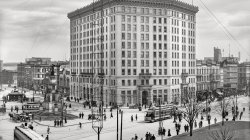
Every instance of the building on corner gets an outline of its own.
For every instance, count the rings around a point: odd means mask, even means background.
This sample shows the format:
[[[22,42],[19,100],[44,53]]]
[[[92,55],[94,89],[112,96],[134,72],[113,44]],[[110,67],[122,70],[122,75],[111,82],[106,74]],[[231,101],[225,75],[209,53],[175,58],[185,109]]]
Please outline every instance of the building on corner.
[[[104,105],[111,105],[116,104],[125,106],[133,104],[149,105],[158,101],[158,99],[165,103],[175,103],[180,104],[182,95],[181,88],[182,79],[181,75],[185,73],[189,91],[193,90],[194,94],[196,89],[196,14],[198,11],[198,7],[176,0],[160,0],[156,1],[148,0],[104,0],[103,5],[104,9],[103,14],[104,25],[102,29],[100,27],[102,15],[100,11],[101,1],[98,1],[67,14],[70,21],[70,70],[71,74],[70,85],[70,96],[85,100],[91,100],[91,96],[98,96],[98,77],[96,76],[99,71],[102,63],[105,75],[104,82]],[[101,30],[103,31],[103,62],[100,62],[100,40]],[[92,82],[91,74],[95,75]]]

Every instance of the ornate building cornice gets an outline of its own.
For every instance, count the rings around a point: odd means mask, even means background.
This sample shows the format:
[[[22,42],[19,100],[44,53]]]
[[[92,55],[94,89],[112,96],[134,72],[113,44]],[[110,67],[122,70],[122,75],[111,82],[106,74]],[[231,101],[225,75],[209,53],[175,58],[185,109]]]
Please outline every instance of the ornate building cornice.
[[[199,11],[198,7],[178,0],[103,0],[103,7],[104,9],[116,5],[122,5],[141,6],[149,7],[162,8],[175,9],[180,10],[194,14],[195,14]],[[79,16],[86,15],[93,13],[94,13],[93,8],[96,11],[100,10],[102,6],[102,1],[100,0],[95,2],[69,13],[67,15],[69,19],[73,19]]]

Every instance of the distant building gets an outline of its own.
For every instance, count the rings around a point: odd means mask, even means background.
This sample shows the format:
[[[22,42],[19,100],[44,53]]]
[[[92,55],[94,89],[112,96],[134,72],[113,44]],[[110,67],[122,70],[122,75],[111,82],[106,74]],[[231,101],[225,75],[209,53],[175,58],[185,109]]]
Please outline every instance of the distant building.
[[[222,60],[222,56],[221,49],[214,47],[214,61],[217,62],[221,62]]]
[[[102,64],[105,76],[104,81],[104,104],[108,105],[117,104],[126,106],[132,104],[150,105],[159,99],[163,102],[168,103],[173,102],[180,103],[181,99],[181,85],[182,81],[181,76],[183,73],[187,74],[187,80],[189,84],[189,92],[195,93],[196,85],[196,75],[195,70],[196,64],[196,13],[200,10],[196,6],[176,0],[104,0],[104,6],[103,50],[104,54],[100,55],[101,41],[101,30],[99,25],[101,24],[101,13],[99,10],[101,2],[95,2],[96,8],[93,13],[93,4],[78,9],[68,14],[70,21],[70,33],[71,79],[70,88],[72,97],[81,98],[85,100],[91,100],[91,96],[95,98],[100,96],[100,89],[98,75]],[[91,83],[91,76],[86,76],[86,74],[92,75],[93,72],[95,78]],[[103,62],[99,59],[103,56]],[[94,86],[91,85],[94,81]]]
[[[223,87],[228,88],[230,88],[237,89],[238,85],[238,59],[237,59],[233,57],[228,57],[228,58],[222,61],[220,65],[223,70]]]
[[[43,58],[34,57],[30,58],[26,58],[25,63],[21,63],[17,65],[17,82],[18,87],[22,87],[30,89],[38,90],[39,92],[40,88],[40,85],[45,77],[45,74],[50,71],[51,58]]]
[[[250,62],[242,62],[244,63],[240,63],[238,66],[238,91],[242,93],[243,91],[243,93],[247,93],[249,96],[250,86],[249,88],[250,84]]]
[[[214,47],[214,56],[212,57],[204,57],[205,62],[206,61],[209,60],[210,61],[214,61],[218,63],[220,63],[224,61],[225,60],[230,59],[234,59],[234,61],[238,61],[239,63],[240,59],[240,52],[238,53],[238,57],[236,57],[232,55],[229,54],[227,57],[223,57],[221,51],[221,49]]]
[[[19,63],[3,63],[3,69],[15,72],[17,71],[17,64]]]
[[[211,91],[215,90],[220,87],[220,64],[215,62],[215,61],[198,60],[196,61],[197,79],[197,93],[202,92],[204,92],[206,90]]]
[[[2,70],[0,73],[0,83],[3,84],[14,84],[14,83],[16,72],[11,71],[7,70]]]

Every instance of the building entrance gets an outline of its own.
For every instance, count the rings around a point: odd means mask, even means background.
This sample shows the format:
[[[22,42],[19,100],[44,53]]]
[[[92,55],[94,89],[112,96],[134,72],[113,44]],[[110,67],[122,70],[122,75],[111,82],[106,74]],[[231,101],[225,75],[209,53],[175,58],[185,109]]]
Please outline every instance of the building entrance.
[[[148,104],[148,92],[147,91],[143,91],[142,94],[142,105]]]

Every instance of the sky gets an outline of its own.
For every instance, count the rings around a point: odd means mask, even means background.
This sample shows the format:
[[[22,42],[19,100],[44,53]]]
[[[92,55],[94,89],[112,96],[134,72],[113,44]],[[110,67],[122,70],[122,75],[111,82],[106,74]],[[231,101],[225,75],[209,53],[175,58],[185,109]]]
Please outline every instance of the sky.
[[[94,0],[0,0],[0,58],[5,62],[24,62],[27,57],[49,57],[53,60],[69,60],[70,54],[70,49],[69,20],[67,17],[67,13],[73,11],[91,3]],[[241,52],[241,60],[243,61],[250,60],[250,0],[193,0],[194,5],[199,6],[199,11],[197,14],[197,48],[196,46],[197,59],[201,59],[204,57],[213,56],[213,47],[218,47],[224,50],[223,56],[229,56],[229,47],[231,55],[238,56],[238,52]],[[218,21],[211,15],[201,2],[203,2],[210,11],[217,17]],[[181,0],[191,4],[192,0]],[[227,35],[226,30],[232,35]]]

